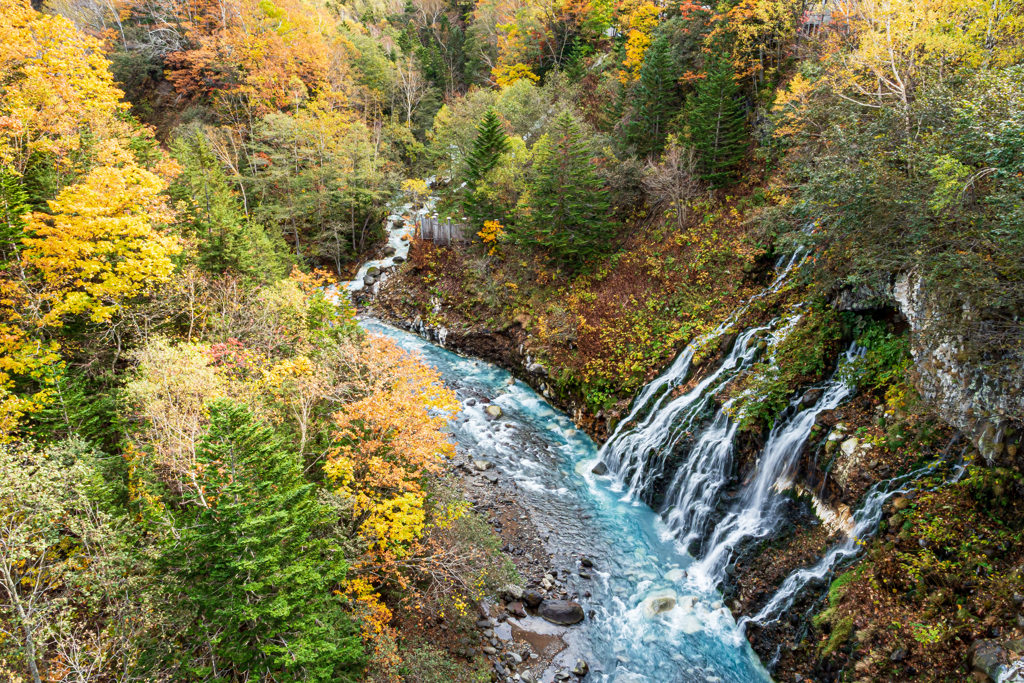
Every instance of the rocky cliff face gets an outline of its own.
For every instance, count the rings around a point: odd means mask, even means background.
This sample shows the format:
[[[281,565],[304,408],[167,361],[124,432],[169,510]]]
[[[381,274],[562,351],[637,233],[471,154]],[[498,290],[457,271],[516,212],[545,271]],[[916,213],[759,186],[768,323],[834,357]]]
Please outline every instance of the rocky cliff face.
[[[912,274],[904,274],[897,278],[891,294],[912,329],[912,353],[915,361],[914,382],[919,393],[934,406],[942,418],[969,436],[989,465],[1024,469],[1024,453],[1020,449],[1022,427],[1024,423],[1024,358],[1018,353],[1009,355],[983,368],[970,361],[964,350],[964,340],[955,334],[947,332],[949,316],[926,291],[919,278]]]
[[[919,277],[912,273],[893,277],[883,273],[871,273],[838,290],[832,297],[832,306],[841,311],[862,311],[892,307],[908,322],[912,333],[912,354],[915,360],[912,376],[916,390],[934,407],[941,418],[967,435],[990,466],[1005,466],[1024,471],[1024,451],[1021,447],[1021,437],[1024,430],[1024,356],[1011,351],[1004,357],[982,367],[965,352],[965,340],[954,332],[950,323],[953,312],[947,310],[929,293]]]

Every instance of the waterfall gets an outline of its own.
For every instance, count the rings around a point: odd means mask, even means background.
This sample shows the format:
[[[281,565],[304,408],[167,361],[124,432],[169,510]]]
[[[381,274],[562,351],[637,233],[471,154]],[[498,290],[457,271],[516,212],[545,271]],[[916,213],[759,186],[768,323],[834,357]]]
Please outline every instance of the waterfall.
[[[705,428],[686,462],[678,468],[670,486],[664,517],[668,526],[678,537],[680,548],[689,553],[693,544],[701,540],[707,532],[722,488],[728,479],[732,464],[732,446],[737,426],[727,415],[729,403],[718,410],[709,426]]]
[[[797,570],[789,575],[769,602],[753,617],[741,620],[741,626],[749,622],[762,623],[788,609],[804,586],[813,581],[823,579],[828,576],[839,562],[858,553],[861,541],[874,533],[882,515],[885,502],[891,497],[906,491],[907,489],[885,490],[889,487],[876,487],[865,496],[864,503],[854,516],[855,526],[852,532],[842,541],[831,548],[828,553],[812,567]]]
[[[745,367],[755,359],[757,348],[751,341],[758,334],[772,329],[777,320],[767,326],[748,329],[737,337],[728,355],[720,364],[717,370],[681,396],[672,397],[672,390],[685,383],[689,377],[693,359],[698,349],[725,335],[752,302],[777,291],[787,279],[807,259],[807,252],[801,248],[791,255],[778,257],[775,265],[776,277],[769,286],[742,304],[714,330],[690,343],[677,357],[667,370],[644,387],[633,403],[630,412],[621,420],[599,455],[616,477],[616,489],[626,491],[626,499],[634,499],[650,487],[662,473],[666,460],[684,437],[691,436],[699,427],[712,399]],[[728,460],[728,452],[723,453],[718,440],[716,448],[699,440],[696,447],[703,451],[712,450],[717,457],[714,462]],[[728,421],[720,410],[713,419],[713,425],[721,425]],[[723,482],[717,482],[704,502],[708,503]],[[670,492],[680,486],[678,473],[670,488]],[[735,429],[727,429],[729,444]],[[787,331],[799,318],[795,317],[786,326]],[[714,477],[707,470],[706,479],[710,484]],[[780,338],[777,334],[771,341],[776,344]],[[710,438],[718,434],[704,433]]]
[[[668,374],[663,375],[660,385],[666,387],[662,394],[651,392],[647,401],[643,404],[638,400],[636,405],[651,404],[649,412],[637,425],[609,440],[600,454],[615,473],[619,490],[626,490],[629,498],[637,496],[650,487],[655,479],[662,473],[665,461],[682,439],[696,431],[714,396],[743,368],[753,361],[757,353],[757,345],[751,342],[759,332],[768,327],[750,328],[737,337],[730,352],[717,369],[684,394],[676,397],[671,397],[671,388],[683,382],[688,374],[694,351],[690,346],[679,357],[684,361],[675,363]],[[635,415],[639,409],[635,408],[631,415]]]
[[[738,500],[716,527],[705,554],[690,570],[694,583],[704,590],[711,590],[719,584],[735,550],[744,542],[769,535],[778,525],[783,498],[778,491],[786,489],[817,416],[822,412],[834,409],[852,393],[854,389],[833,375],[824,388],[824,393],[814,407],[800,411],[800,397],[794,398],[785,414],[791,417],[780,420],[772,430],[757,463],[757,468],[753,480],[743,489]],[[852,345],[846,353],[846,362],[852,361],[860,351]]]
[[[910,484],[935,471],[946,459],[951,448],[959,439],[959,433],[953,437],[940,457],[931,463],[905,475],[875,484],[865,495],[863,505],[854,515],[854,528],[845,538],[834,546],[813,567],[798,569],[789,575],[770,600],[755,616],[743,619],[738,623],[741,628],[747,623],[764,623],[776,620],[778,615],[789,609],[802,589],[811,582],[824,579],[843,561],[858,554],[863,541],[876,533],[886,502],[893,497],[907,493],[911,490]],[[966,470],[962,464],[954,467],[949,482],[957,482]]]

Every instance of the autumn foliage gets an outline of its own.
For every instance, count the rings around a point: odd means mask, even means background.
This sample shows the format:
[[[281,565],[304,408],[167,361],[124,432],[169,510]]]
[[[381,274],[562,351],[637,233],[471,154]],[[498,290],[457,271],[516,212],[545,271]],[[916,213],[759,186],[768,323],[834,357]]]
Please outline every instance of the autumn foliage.
[[[151,169],[140,166],[131,147],[152,138],[150,132],[122,118],[124,108],[97,40],[81,34],[65,17],[40,15],[26,3],[5,0],[0,7],[0,73],[3,77],[3,96],[0,100],[0,173],[15,180],[4,192],[10,218],[6,245],[13,257],[4,263],[0,312],[0,441],[7,436],[24,413],[40,409],[49,400],[59,369],[59,343],[49,333],[73,316],[86,315],[96,324],[109,324],[122,305],[148,287],[168,279],[172,269],[170,258],[178,249],[174,238],[161,233],[156,224],[170,219],[163,190],[176,167],[158,152],[150,157]],[[29,213],[29,207],[18,199],[17,178],[43,172],[51,179],[51,196],[44,195],[47,210]],[[14,389],[20,377],[21,390]]]
[[[330,54],[326,36],[333,27],[333,22],[322,8],[296,0],[233,0],[229,2],[199,1],[172,5],[172,16],[183,30],[185,41],[184,48],[167,55],[168,79],[182,95],[191,98],[219,99],[224,107],[233,98],[244,98],[248,106],[261,113],[293,106],[325,83],[330,65]]]
[[[365,518],[362,532],[383,559],[402,556],[408,552],[408,546],[421,535],[424,522],[422,482],[425,476],[439,472],[444,459],[454,455],[454,448],[442,431],[450,414],[459,407],[453,392],[445,388],[436,372],[401,351],[392,340],[372,336],[359,347],[357,370],[349,385],[350,399],[335,416],[340,446],[330,455],[324,471],[335,481],[339,495],[354,497],[355,515]]]

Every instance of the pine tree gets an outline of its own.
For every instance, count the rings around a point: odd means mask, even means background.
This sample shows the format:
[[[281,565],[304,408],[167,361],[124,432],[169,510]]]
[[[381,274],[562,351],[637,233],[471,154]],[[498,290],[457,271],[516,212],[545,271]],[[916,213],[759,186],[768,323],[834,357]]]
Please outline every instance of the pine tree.
[[[12,172],[5,168],[0,168],[0,256],[9,261],[21,247],[21,241],[25,236],[25,222],[24,217],[30,210],[28,194],[24,188],[19,177]]]
[[[243,406],[221,399],[210,404],[210,427],[197,448],[196,482],[173,509],[175,533],[170,535],[161,563],[177,580],[171,589],[181,597],[191,624],[180,640],[208,652],[198,660],[212,666],[218,680],[265,680],[318,682],[355,681],[364,660],[358,628],[334,593],[347,572],[339,543],[329,534],[333,521],[328,507],[317,500],[314,485],[304,480],[297,459],[284,451],[272,430],[264,426]]]
[[[637,155],[648,156],[658,153],[664,148],[668,124],[678,106],[678,98],[674,65],[668,42],[665,38],[658,38],[646,52],[638,81],[632,89],[633,95],[633,105],[626,133],[627,142],[636,146]]]
[[[523,237],[548,250],[556,262],[575,272],[581,269],[587,261],[610,251],[613,237],[613,225],[608,221],[609,203],[604,183],[597,173],[579,127],[571,114],[565,112],[554,122],[552,131],[541,139],[534,150],[536,175],[529,192],[529,218]]]
[[[208,272],[217,273],[232,271],[262,281],[272,281],[285,276],[289,270],[288,257],[284,256],[285,246],[274,242],[261,225],[249,221],[242,215],[237,198],[233,194],[223,170],[203,134],[199,133],[175,139],[172,145],[172,153],[182,167],[182,171],[168,190],[171,197],[185,208],[180,222],[188,225],[199,242],[198,255],[199,266]]]
[[[464,179],[466,184],[463,206],[466,215],[473,219],[473,224],[481,224],[483,221],[496,216],[487,216],[487,207],[481,206],[475,194],[478,184],[497,164],[501,155],[510,150],[510,143],[497,114],[493,108],[489,108],[477,128],[478,134],[474,141],[473,148],[467,160]]]
[[[737,100],[737,88],[732,67],[727,61],[719,60],[709,65],[706,72],[706,78],[699,83],[690,103],[686,118],[689,129],[690,140],[698,155],[701,178],[714,187],[724,187],[735,180],[736,167],[746,154],[748,144],[745,114]]]

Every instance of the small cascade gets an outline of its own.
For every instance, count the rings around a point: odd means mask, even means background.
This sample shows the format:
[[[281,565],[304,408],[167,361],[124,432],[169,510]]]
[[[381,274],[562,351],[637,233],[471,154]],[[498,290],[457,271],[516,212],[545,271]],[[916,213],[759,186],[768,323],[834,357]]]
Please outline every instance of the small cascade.
[[[883,486],[871,491],[865,496],[863,505],[854,515],[855,526],[850,534],[842,541],[831,548],[827,554],[812,567],[797,570],[789,575],[767,605],[755,616],[741,621],[741,625],[751,622],[762,624],[789,608],[801,590],[810,582],[823,579],[831,573],[837,564],[859,552],[859,543],[865,538],[874,534],[882,515],[884,504],[889,498],[905,491],[905,489],[886,490],[890,487]]]
[[[800,398],[795,398],[785,413],[790,418],[781,420],[772,430],[759,459],[753,480],[744,488],[738,500],[716,527],[703,558],[691,567],[690,573],[696,586],[709,591],[719,584],[735,550],[744,542],[769,535],[777,527],[784,498],[778,493],[791,485],[790,480],[817,417],[822,412],[834,409],[852,393],[854,389],[834,376],[824,388],[824,393],[813,408],[800,411]],[[852,345],[846,353],[846,362],[852,361],[860,351]]]
[[[712,421],[702,432],[685,463],[678,468],[669,489],[666,508],[663,514],[667,525],[679,537],[678,541],[682,551],[691,552],[691,546],[702,539],[709,529],[721,490],[727,481],[732,467],[732,448],[737,426],[727,415],[729,403],[717,411]]]
[[[801,246],[793,255],[778,257],[774,267],[777,274],[771,285],[742,304],[723,322],[713,331],[696,339],[679,354],[669,368],[658,377],[644,387],[633,403],[630,412],[619,424],[607,443],[615,442],[621,433],[629,430],[625,427],[630,423],[642,412],[656,410],[667,392],[663,387],[671,388],[684,382],[688,376],[691,363],[697,349],[725,334],[752,302],[777,291],[792,272],[806,260],[807,252]],[[602,449],[603,456],[608,450]]]
[[[683,350],[667,370],[645,387],[634,401],[629,413],[619,424],[599,454],[617,479],[616,489],[626,492],[626,499],[635,500],[651,490],[654,483],[663,474],[665,463],[682,441],[698,432],[716,395],[757,357],[757,346],[753,339],[772,329],[779,321],[773,321],[767,326],[748,329],[737,337],[729,353],[716,370],[683,395],[673,397],[673,390],[686,383],[690,376],[693,358],[699,349],[725,335],[752,302],[777,291],[808,256],[801,247],[792,255],[780,257],[775,263],[776,277],[768,287],[742,304],[713,331],[696,339]],[[712,473],[723,471],[728,461],[734,428],[729,427],[727,417],[718,410],[711,426],[700,435],[695,445],[700,461],[695,466],[709,486],[701,497],[703,506],[711,505],[724,480]],[[674,492],[686,483],[677,474],[668,491],[678,502],[668,504],[682,515],[687,514],[680,501],[687,501],[686,491]],[[774,346],[800,317],[792,316],[780,332],[769,338]],[[698,514],[702,524],[706,522],[706,515]]]
[[[361,264],[354,278],[350,281],[328,285],[324,290],[326,298],[337,304],[342,297],[368,288],[375,294],[378,290],[380,284],[393,267],[405,261],[408,257],[412,239],[415,235],[417,220],[433,211],[438,200],[438,196],[430,195],[419,208],[415,209],[412,203],[404,202],[405,194],[400,194],[389,207],[390,212],[385,219],[384,226],[387,242],[385,246],[385,258],[367,261]],[[425,178],[428,185],[433,184],[435,177]]]
[[[876,533],[887,501],[894,497],[908,493],[912,489],[909,485],[932,473],[945,462],[951,448],[960,438],[956,435],[939,458],[927,465],[900,477],[877,483],[865,494],[862,506],[853,515],[853,527],[843,540],[835,545],[813,567],[798,569],[789,575],[771,599],[755,616],[739,621],[741,628],[747,623],[765,624],[777,619],[779,615],[788,610],[804,587],[813,582],[822,580],[831,575],[837,566],[858,554],[863,541]],[[954,467],[949,482],[957,482],[966,470],[961,463]]]

